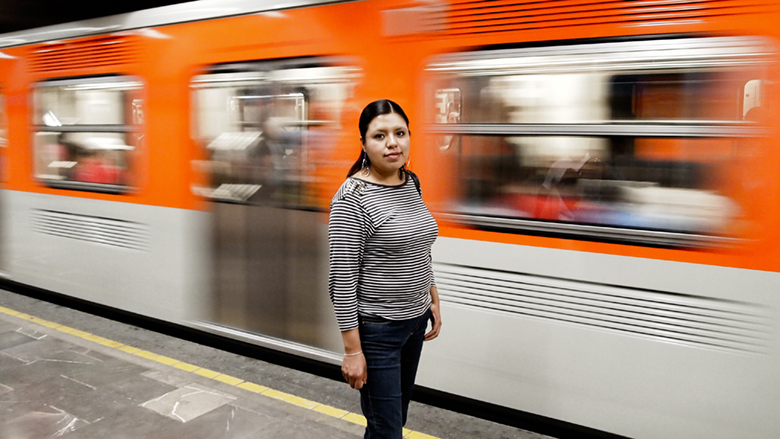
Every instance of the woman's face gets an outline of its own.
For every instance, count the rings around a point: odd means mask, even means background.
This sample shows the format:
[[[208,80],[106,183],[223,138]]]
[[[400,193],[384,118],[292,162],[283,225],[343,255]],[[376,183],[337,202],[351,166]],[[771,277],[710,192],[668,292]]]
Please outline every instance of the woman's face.
[[[363,147],[369,158],[372,170],[377,171],[382,174],[398,171],[408,159],[410,147],[410,133],[406,123],[402,117],[394,113],[376,116],[368,126],[364,140]]]

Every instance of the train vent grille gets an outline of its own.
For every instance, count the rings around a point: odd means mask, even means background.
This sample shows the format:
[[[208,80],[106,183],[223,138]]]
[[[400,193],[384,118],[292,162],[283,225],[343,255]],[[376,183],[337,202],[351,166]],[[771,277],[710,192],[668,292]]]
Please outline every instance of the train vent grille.
[[[427,28],[442,28],[445,35],[457,35],[541,29],[588,25],[621,24],[639,26],[647,26],[694,21],[717,16],[764,12],[778,7],[773,0],[756,0],[741,2],[730,0],[628,0],[592,1],[552,0],[535,2],[531,1],[487,0],[456,0],[447,8],[429,9]]]
[[[47,73],[74,69],[95,68],[130,65],[140,61],[140,52],[139,41],[131,36],[109,36],[96,39],[53,43],[44,45],[33,53],[30,60],[31,70],[36,73]]]
[[[767,353],[772,325],[769,310],[758,305],[657,291],[628,288],[530,275],[445,264],[435,264],[434,268],[441,301],[471,308],[584,326],[596,329],[652,338],[661,341],[742,352]]]
[[[31,213],[31,224],[34,231],[48,235],[122,248],[137,250],[149,250],[150,235],[148,226],[136,222],[56,211],[35,209]]]

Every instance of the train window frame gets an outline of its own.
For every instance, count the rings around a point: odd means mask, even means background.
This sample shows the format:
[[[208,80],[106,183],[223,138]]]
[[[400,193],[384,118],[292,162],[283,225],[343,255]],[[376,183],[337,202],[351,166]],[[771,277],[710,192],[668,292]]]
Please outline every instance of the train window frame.
[[[355,84],[362,74],[357,61],[348,57],[305,57],[285,59],[245,61],[208,66],[191,78],[191,137],[201,150],[203,158],[194,162],[193,167],[206,178],[202,185],[193,185],[192,192],[208,201],[238,204],[271,204],[289,209],[304,210],[322,210],[322,201],[315,199],[320,195],[312,193],[312,180],[318,178],[315,171],[317,156],[313,149],[327,148],[327,143],[335,143],[346,103],[354,93]],[[218,117],[226,120],[218,123],[204,119],[208,111],[201,100],[208,90],[230,90],[237,95],[229,97],[226,113]],[[295,145],[285,146],[288,142],[278,139],[275,149],[265,132],[274,128]],[[272,151],[268,160],[262,163],[260,151]],[[228,172],[238,168],[249,170],[244,176]],[[284,102],[289,102],[286,112],[273,110]],[[329,93],[337,97],[330,100],[316,95]],[[275,184],[265,184],[261,180],[276,177]],[[329,107],[314,111],[313,103]],[[203,128],[209,124],[215,125],[210,128]],[[255,104],[258,108],[247,107]]]
[[[557,121],[506,122],[502,120],[469,120],[468,103],[454,102],[448,104],[446,96],[461,98],[473,92],[472,101],[481,102],[477,91],[458,88],[458,81],[487,81],[491,78],[527,75],[551,76],[581,71],[583,76],[597,72],[607,72],[613,75],[692,72],[731,72],[749,65],[765,74],[772,62],[770,56],[778,51],[770,41],[759,37],[688,37],[663,40],[647,40],[566,45],[549,47],[485,50],[444,54],[431,59],[426,68],[428,79],[427,100],[430,111],[425,129],[439,139],[439,148],[442,153],[456,155],[457,174],[462,175],[463,142],[476,137],[506,138],[615,139],[621,141],[645,138],[678,139],[731,139],[738,141],[765,138],[770,132],[757,121],[743,118],[747,111],[745,101],[741,101],[742,108],[730,117],[694,119],[656,118],[645,119],[615,118],[612,114],[576,115],[571,120]],[[450,221],[472,227],[503,232],[645,246],[699,248],[733,246],[743,241],[740,237],[724,234],[585,223],[568,220],[514,217],[504,212],[481,213],[458,207],[457,200],[440,215]],[[450,116],[444,108],[449,106],[458,107],[456,123],[443,121]],[[766,75],[751,80],[762,80]],[[744,93],[749,94],[746,83]]]
[[[138,172],[135,154],[142,146],[144,123],[143,115],[146,85],[140,77],[132,75],[102,75],[88,77],[47,79],[33,84],[31,98],[33,132],[32,136],[33,176],[37,182],[51,188],[110,194],[128,194],[136,189],[133,183]],[[70,120],[57,116],[51,109],[44,111],[42,100],[50,99],[44,96],[53,90],[56,94],[60,89],[73,93],[70,104],[74,109],[80,101],[76,96],[78,92],[112,91],[120,93],[119,99],[105,101],[109,109],[96,117],[97,121],[92,120],[82,123],[71,115]],[[46,169],[55,168],[55,173],[43,173],[40,169],[47,160]],[[57,138],[54,143],[46,141],[52,137]],[[56,100],[67,100],[64,94]]]

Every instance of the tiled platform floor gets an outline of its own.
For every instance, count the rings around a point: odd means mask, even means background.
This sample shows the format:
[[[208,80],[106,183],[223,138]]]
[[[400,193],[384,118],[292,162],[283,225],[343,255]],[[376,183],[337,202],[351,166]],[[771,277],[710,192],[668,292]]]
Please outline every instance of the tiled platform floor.
[[[86,438],[123,439],[313,438],[322,439],[363,437],[358,394],[344,383],[191,342],[0,289],[0,439]],[[406,439],[551,439],[546,436],[412,401]]]
[[[83,439],[158,438],[163,439],[324,438],[362,438],[362,425],[341,418],[348,413],[327,406],[309,407],[315,402],[305,400],[289,401],[293,396],[188,364],[162,357],[103,339],[66,327],[46,327],[47,321],[32,322],[29,315],[13,316],[7,307],[0,310],[0,437],[7,439],[33,439],[52,438]]]

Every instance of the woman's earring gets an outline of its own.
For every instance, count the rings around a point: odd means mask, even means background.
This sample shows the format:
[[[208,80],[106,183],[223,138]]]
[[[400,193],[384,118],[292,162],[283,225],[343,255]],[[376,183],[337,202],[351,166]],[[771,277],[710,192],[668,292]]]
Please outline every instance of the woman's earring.
[[[365,176],[369,175],[370,171],[368,167],[367,166],[367,156],[365,152],[365,150],[362,155],[363,155],[361,167],[362,171],[362,174]]]

